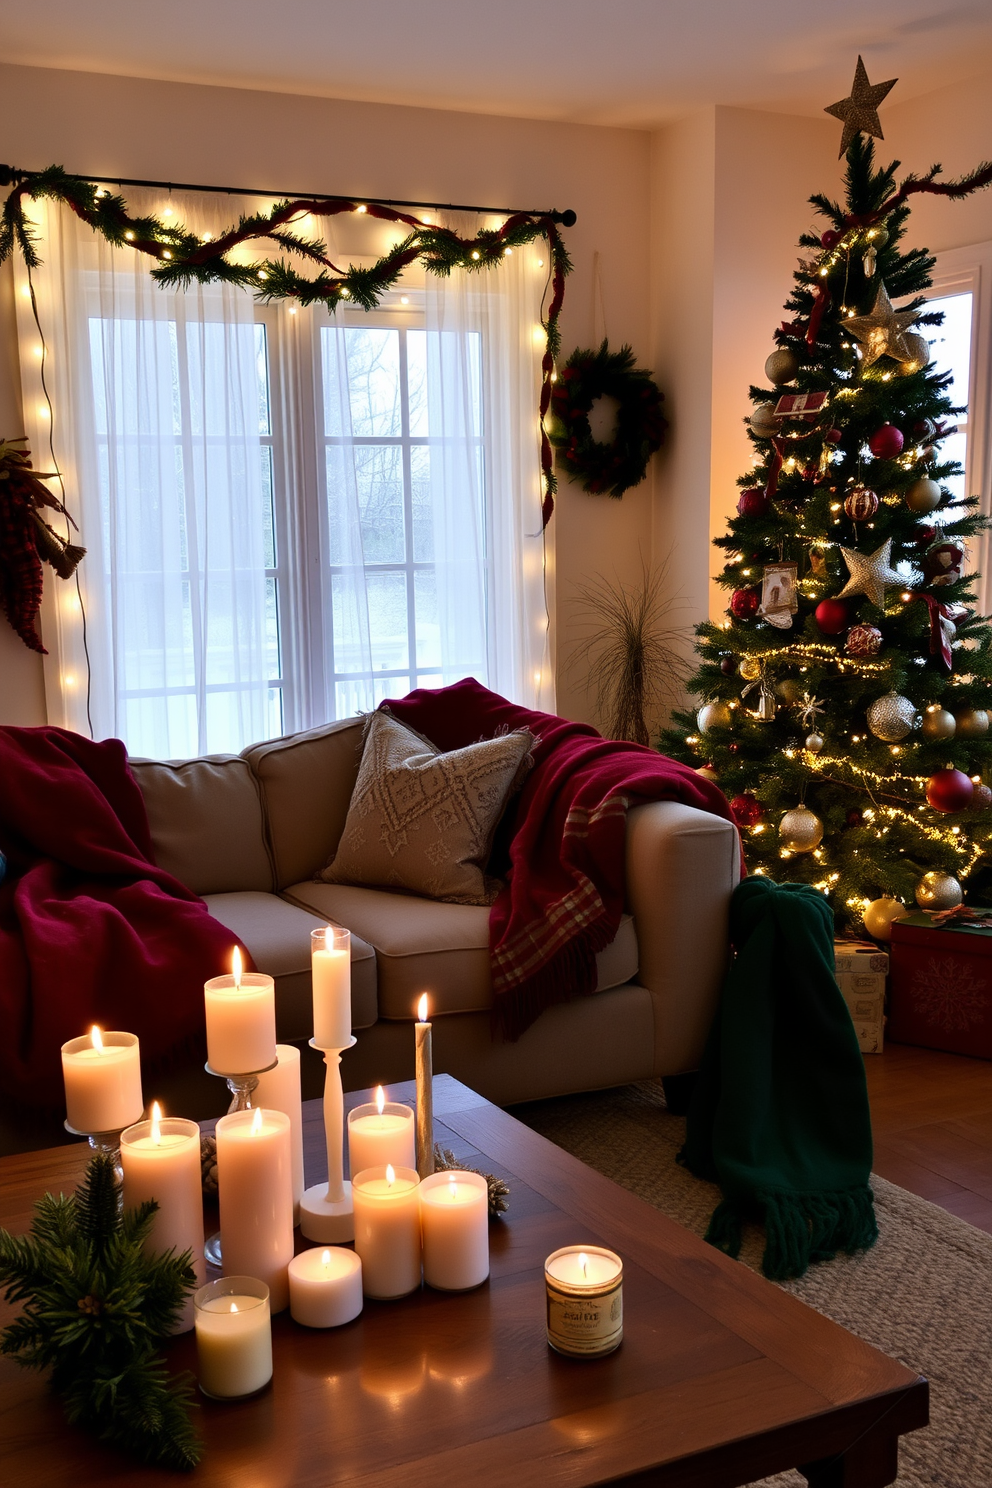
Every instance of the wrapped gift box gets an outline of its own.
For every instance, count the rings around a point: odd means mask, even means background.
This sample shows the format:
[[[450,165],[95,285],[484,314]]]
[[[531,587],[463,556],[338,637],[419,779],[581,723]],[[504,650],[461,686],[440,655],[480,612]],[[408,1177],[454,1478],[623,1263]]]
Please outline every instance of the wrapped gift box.
[[[894,922],[892,936],[890,1001],[888,1031],[890,1040],[992,1060],[992,928],[976,928],[961,924],[937,929],[927,914],[915,914]]]
[[[884,1045],[886,975],[890,958],[872,942],[836,941],[835,946],[836,980],[851,1014],[862,1054],[882,1053]]]
[[[889,969],[889,956],[872,941],[839,940],[835,942],[835,968],[838,975],[879,975],[884,979]]]
[[[879,1054],[883,1052],[885,1019],[884,1008],[884,990],[866,994],[845,994],[845,1001],[849,1009],[858,1039],[860,1049],[863,1054]]]

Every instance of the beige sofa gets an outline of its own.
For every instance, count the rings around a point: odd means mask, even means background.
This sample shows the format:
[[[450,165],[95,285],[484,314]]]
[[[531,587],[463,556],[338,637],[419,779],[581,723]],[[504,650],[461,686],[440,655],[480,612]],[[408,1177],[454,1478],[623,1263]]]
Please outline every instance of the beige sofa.
[[[211,756],[173,764],[133,759],[131,766],[145,798],[157,861],[205,899],[211,913],[245,943],[260,969],[275,977],[278,1033],[283,1041],[305,1042],[312,1033],[309,966],[310,930],[330,920],[353,931],[352,1008],[357,1045],[341,1061],[346,1089],[412,1077],[414,1004],[427,990],[432,1008],[435,1070],[449,1072],[501,1105],[690,1071],[697,1066],[724,968],[728,902],[739,873],[737,833],[729,822],[670,801],[632,809],[627,829],[627,910],[616,938],[600,955],[597,994],[548,1009],[515,1044],[491,1037],[488,909],[442,903],[390,892],[313,881],[336,847],[347,812],[361,751],[362,721],[352,719],[250,747],[239,756]],[[223,1092],[205,1078],[197,1096],[188,1087],[178,1097],[190,1115],[210,1097],[212,1111],[223,1109]],[[309,1091],[315,1094],[319,1071],[308,1049]]]

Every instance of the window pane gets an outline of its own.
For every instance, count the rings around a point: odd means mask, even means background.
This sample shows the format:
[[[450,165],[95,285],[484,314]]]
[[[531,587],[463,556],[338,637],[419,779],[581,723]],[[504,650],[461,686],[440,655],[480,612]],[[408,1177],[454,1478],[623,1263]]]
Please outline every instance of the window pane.
[[[416,667],[440,667],[442,663],[440,637],[437,610],[436,573],[432,570],[417,570],[414,576],[416,609]]]
[[[416,562],[429,562],[434,560],[433,512],[430,484],[430,449],[425,446],[411,446],[410,452],[412,517],[413,523],[413,557]]]
[[[926,310],[944,312],[944,324],[940,327],[925,326],[920,328],[931,345],[932,362],[939,371],[952,371],[953,379],[947,390],[947,395],[955,406],[967,406],[969,389],[973,296],[970,292],[929,299]]]
[[[399,437],[402,431],[399,365],[399,334],[396,330],[372,327],[332,327],[321,328],[321,339],[326,435],[341,437]]]
[[[407,334],[408,389],[409,411],[409,430],[412,437],[425,437],[429,434],[427,388],[427,333],[422,330],[409,330]]]
[[[962,465],[962,475],[948,477],[944,482],[956,499],[963,499],[968,493],[965,488],[966,480],[964,469],[967,452],[967,434],[962,431],[940,441],[938,459],[942,462],[957,460]]]
[[[376,671],[408,667],[410,662],[408,634],[407,591],[407,575],[403,572],[371,572],[366,574],[372,667]]]
[[[255,342],[258,391],[259,435],[268,436],[272,434],[270,406],[269,376],[267,342],[267,327],[261,323],[255,323]]]
[[[362,544],[366,563],[402,562],[405,558],[405,531],[403,493],[402,452],[398,446],[356,446],[353,451],[361,524]]]
[[[194,435],[242,440],[258,419],[258,399],[256,325],[208,321],[185,324],[185,341],[188,364],[188,393],[190,416],[190,432]]]
[[[273,465],[273,451],[271,446],[262,445],[260,450],[262,470],[262,529],[264,564],[267,569],[277,567],[275,531]]]
[[[279,680],[282,674],[278,614],[278,594],[276,578],[270,577],[265,579],[266,589],[265,618],[265,648],[267,676],[269,680]]]

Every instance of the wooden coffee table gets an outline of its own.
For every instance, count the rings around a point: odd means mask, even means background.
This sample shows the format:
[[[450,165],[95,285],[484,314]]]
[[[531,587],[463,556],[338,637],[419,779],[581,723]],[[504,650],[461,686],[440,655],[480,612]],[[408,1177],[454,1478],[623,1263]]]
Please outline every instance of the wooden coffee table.
[[[898,1437],[928,1422],[927,1382],[720,1253],[449,1077],[435,1079],[436,1137],[462,1160],[506,1175],[512,1189],[510,1215],[491,1225],[492,1279],[477,1291],[455,1295],[424,1290],[396,1303],[367,1302],[361,1318],[339,1330],[310,1331],[283,1314],[274,1321],[275,1373],[271,1389],[254,1400],[226,1405],[203,1400],[204,1460],[191,1481],[205,1488],[417,1488],[577,1488],[610,1483],[729,1488],[799,1465],[815,1488],[880,1488],[896,1477]],[[177,1483],[178,1475],[142,1469],[68,1427],[39,1377],[0,1359],[0,1476],[6,1488],[83,1488],[87,1485]],[[625,1336],[620,1350],[603,1360],[569,1360],[550,1351],[545,1340],[543,1260],[555,1247],[578,1242],[606,1244],[624,1257]],[[88,1149],[76,1145],[0,1160],[0,1222],[19,1233],[27,1228],[32,1204],[45,1189],[72,1188],[84,1168]],[[308,1181],[325,1173],[319,1103],[305,1107]],[[189,1334],[170,1347],[176,1366],[195,1368],[194,1342]],[[390,1098],[413,1101],[412,1084],[392,1089]]]

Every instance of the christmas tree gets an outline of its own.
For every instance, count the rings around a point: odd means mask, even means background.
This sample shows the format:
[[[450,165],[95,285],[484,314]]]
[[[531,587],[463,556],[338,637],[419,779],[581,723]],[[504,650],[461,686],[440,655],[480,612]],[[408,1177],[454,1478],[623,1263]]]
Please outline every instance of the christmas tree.
[[[961,197],[992,180],[988,164],[958,182],[937,183],[940,167],[895,186],[899,162],[877,168],[872,144],[843,112],[847,150],[844,205],[817,194],[810,201],[825,222],[821,237],[806,233],[787,312],[764,368],[769,385],[750,388],[753,465],[740,479],[739,514],[716,544],[726,556],[719,582],[728,592],[727,619],[696,627],[699,666],[688,687],[702,704],[695,713],[676,713],[659,747],[715,778],[732,802],[750,872],[812,884],[831,900],[840,929],[886,937],[891,917],[917,907],[953,908],[965,889],[978,898],[992,840],[991,627],[974,613],[976,573],[966,571],[966,544],[986,527],[975,498],[955,499],[946,483],[961,467],[940,452],[960,413],[946,395],[952,377],[933,368],[925,331],[942,321],[922,297],[935,261],[921,248],[904,246],[910,196],[921,191]]]

